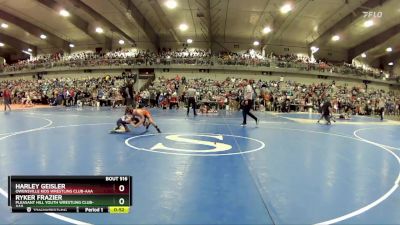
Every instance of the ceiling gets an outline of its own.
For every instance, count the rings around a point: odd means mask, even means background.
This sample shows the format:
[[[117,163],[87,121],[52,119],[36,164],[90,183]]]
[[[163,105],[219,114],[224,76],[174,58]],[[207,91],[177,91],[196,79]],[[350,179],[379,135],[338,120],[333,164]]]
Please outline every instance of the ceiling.
[[[175,0],[178,6],[173,9],[167,8],[164,0],[0,0],[0,10],[12,15],[37,27],[35,31],[28,30],[18,22],[11,21],[6,17],[0,18],[0,23],[6,23],[10,26],[5,29],[0,27],[0,33],[14,37],[37,48],[39,54],[45,49],[56,49],[70,51],[67,43],[72,43],[78,47],[105,45],[110,41],[109,46],[118,45],[118,40],[123,39],[127,45],[162,47],[164,43],[177,42],[183,43],[190,38],[196,43],[239,42],[253,43],[254,39],[260,41],[262,45],[272,44],[306,46],[318,43],[320,48],[331,48],[347,50],[354,48],[362,49],[372,61],[388,54],[385,50],[388,46],[392,46],[394,52],[400,51],[400,31],[396,31],[391,37],[379,41],[379,43],[360,47],[363,42],[368,43],[371,38],[382,33],[400,23],[400,0],[394,0],[239,0]],[[360,11],[382,12],[382,17],[372,16],[365,19]],[[292,7],[291,12],[284,14],[279,10],[285,3],[290,3]],[[66,18],[59,15],[59,9],[65,9],[72,14]],[[341,20],[349,15],[353,18],[344,25],[338,25]],[[39,38],[38,32],[53,35],[45,40]],[[370,27],[364,27],[365,20],[373,19],[374,25]],[[269,34],[263,34],[262,29],[268,25],[272,30]],[[184,22],[189,28],[185,31],[181,31],[178,26]],[[99,34],[93,31],[99,26],[104,29],[104,34]],[[6,52],[5,48],[0,48],[0,56],[10,52],[8,47]],[[335,34],[340,36],[340,41],[332,41],[331,37]],[[372,2],[374,7],[364,7]],[[20,50],[18,46],[13,46],[16,51]],[[58,39],[57,43],[50,39]]]

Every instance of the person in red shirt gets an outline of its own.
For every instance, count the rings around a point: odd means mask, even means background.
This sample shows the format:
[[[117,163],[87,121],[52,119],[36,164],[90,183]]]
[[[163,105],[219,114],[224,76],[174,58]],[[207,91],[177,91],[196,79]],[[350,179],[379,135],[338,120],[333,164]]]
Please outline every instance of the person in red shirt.
[[[4,111],[6,111],[8,105],[9,110],[11,111],[11,106],[10,108],[11,100],[11,93],[9,89],[7,88],[3,91],[4,105]]]
[[[75,93],[74,88],[71,88],[69,94],[70,92],[70,105],[74,106],[76,104],[75,97]]]
[[[170,102],[169,106],[169,109],[172,109],[175,105],[177,109],[179,109],[178,100],[178,98],[176,94],[175,93],[170,97],[169,102]]]

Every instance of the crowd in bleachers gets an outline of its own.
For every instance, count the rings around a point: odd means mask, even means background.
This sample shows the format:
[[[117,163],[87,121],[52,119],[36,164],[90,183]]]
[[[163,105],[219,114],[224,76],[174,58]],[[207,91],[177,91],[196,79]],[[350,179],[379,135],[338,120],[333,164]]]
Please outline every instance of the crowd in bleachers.
[[[26,105],[33,104],[46,104],[54,106],[61,105],[67,106],[78,105],[89,105],[93,106],[100,105],[123,105],[127,97],[127,92],[124,88],[130,87],[128,89],[133,90],[133,80],[130,74],[113,77],[109,76],[98,78],[78,78],[80,79],[68,78],[40,79],[30,80],[6,80],[0,82],[0,96],[5,89],[8,89],[11,93],[13,104],[22,104]]]
[[[0,71],[7,72],[30,70],[43,68],[66,67],[82,67],[105,66],[135,65],[172,64],[209,64],[211,55],[209,51],[196,49],[190,51],[186,49],[173,51],[169,49],[161,49],[158,53],[147,50],[123,50],[104,53],[86,52],[73,53],[68,55],[60,53],[46,55],[42,55],[25,60],[22,60],[16,63],[9,65],[0,65]]]
[[[27,60],[23,60],[11,65],[0,65],[0,72],[8,72],[59,67],[83,67],[106,66],[137,65],[160,65],[178,64],[201,65],[230,65],[275,67],[284,68],[296,68],[300,70],[310,70],[342,74],[346,75],[350,74],[358,76],[367,76],[379,79],[386,78],[384,73],[380,70],[371,68],[365,68],[346,63],[340,64],[331,63],[325,60],[314,61],[307,56],[301,56],[292,54],[278,55],[273,53],[263,56],[258,52],[251,50],[242,53],[226,52],[221,52],[217,54],[211,54],[210,50],[192,49],[185,48],[181,50],[162,49],[157,52],[153,52],[148,50],[123,50],[104,53],[85,52],[73,53],[68,55],[60,53],[48,55],[43,55]],[[399,77],[393,76],[388,79],[399,81]]]
[[[377,113],[379,102],[384,102],[387,114],[399,115],[400,96],[392,92],[370,88],[368,86],[352,87],[345,85],[336,85],[335,82],[329,83],[317,83],[308,85],[290,81],[264,81],[260,80],[254,82],[254,109],[262,111],[276,111],[280,112],[307,111],[307,108],[318,109],[321,103],[328,97],[332,100],[334,111],[336,113],[342,112],[346,109],[350,108],[354,114],[363,115],[369,115]],[[147,98],[138,98],[139,104],[162,107],[169,108],[168,99],[172,98],[183,106],[185,104],[184,100],[185,86],[193,86],[198,92],[198,100],[200,104],[212,105],[217,109],[239,110],[243,95],[243,80],[235,78],[228,78],[224,81],[220,81],[202,78],[187,80],[183,78],[167,79],[161,77],[156,79],[152,85],[145,92],[155,93],[145,96],[153,96],[153,101],[148,101]]]
[[[107,76],[99,78],[82,78],[78,79],[64,78],[25,80],[8,80],[0,82],[0,94],[7,88],[11,93],[13,103],[27,104],[42,104],[71,106],[72,105],[83,105],[100,106],[104,105],[113,106],[132,104],[134,101],[138,106],[157,107],[166,109],[184,107],[185,103],[185,89],[190,86],[196,88],[199,105],[205,105],[209,108],[235,110],[239,110],[243,94],[243,79],[229,77],[222,81],[202,78],[192,79],[177,76],[173,79],[167,79],[163,77],[159,77],[149,84],[145,89],[135,92],[133,87],[134,81],[132,74],[124,74],[120,76]],[[310,108],[317,109],[323,100],[328,96],[332,99],[334,111],[340,112],[347,108],[351,108],[354,114],[365,115],[372,115],[378,108],[379,102],[384,102],[387,114],[399,115],[400,96],[395,93],[371,88],[366,85],[351,87],[347,85],[336,85],[335,82],[329,83],[317,83],[308,85],[290,81],[266,81],[260,80],[253,83],[254,91],[254,109],[261,111],[276,111],[280,112],[301,111],[306,111]]]

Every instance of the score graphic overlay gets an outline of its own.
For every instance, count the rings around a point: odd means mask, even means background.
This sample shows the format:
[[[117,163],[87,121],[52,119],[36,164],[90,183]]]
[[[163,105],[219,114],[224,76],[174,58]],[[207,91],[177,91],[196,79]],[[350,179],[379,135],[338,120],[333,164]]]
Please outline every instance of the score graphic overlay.
[[[12,209],[12,213],[45,213],[50,212],[69,213],[129,213],[130,206],[132,205],[132,176],[8,176],[8,204]]]

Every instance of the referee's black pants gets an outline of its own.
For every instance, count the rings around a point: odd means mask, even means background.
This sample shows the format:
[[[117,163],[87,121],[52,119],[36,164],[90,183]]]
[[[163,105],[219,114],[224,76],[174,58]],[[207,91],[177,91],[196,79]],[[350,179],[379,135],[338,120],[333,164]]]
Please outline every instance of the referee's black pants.
[[[384,107],[383,107],[381,108],[380,108],[379,112],[381,120],[383,120],[384,111]]]
[[[196,110],[196,102],[194,97],[189,97],[188,99],[187,114],[188,116],[189,114],[190,106],[192,105],[194,115],[197,115]]]
[[[243,105],[243,112],[242,110],[243,116],[243,124],[247,124],[247,115],[248,115],[252,118],[257,122],[257,117],[253,115],[250,111],[253,104],[252,100],[247,100],[248,102],[248,104]]]

